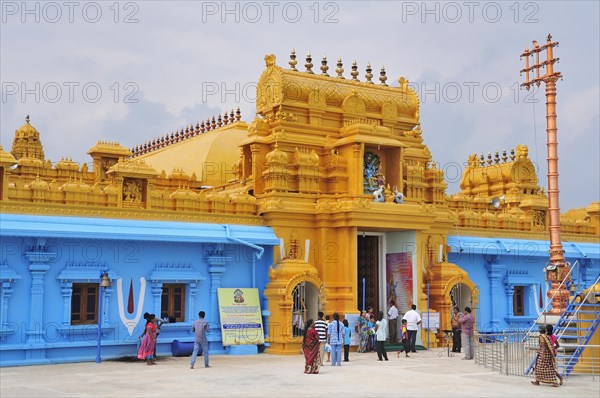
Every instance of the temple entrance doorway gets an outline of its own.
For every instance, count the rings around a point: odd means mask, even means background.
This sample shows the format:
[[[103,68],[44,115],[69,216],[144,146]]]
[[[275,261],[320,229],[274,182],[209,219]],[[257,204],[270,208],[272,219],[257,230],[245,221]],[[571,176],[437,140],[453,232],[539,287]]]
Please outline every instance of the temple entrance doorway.
[[[380,309],[379,300],[379,295],[380,269],[379,265],[380,261],[380,235],[368,235],[364,233],[360,233],[357,237],[357,277],[357,288],[358,295],[357,299],[358,307],[363,311],[372,306],[376,315]]]
[[[461,283],[456,283],[452,288],[450,292],[450,299],[452,303],[450,310],[452,313],[452,308],[457,307],[459,308],[459,312],[464,312],[465,307],[469,306],[473,309],[472,293],[469,287],[465,284]],[[452,314],[449,315],[452,316]]]
[[[293,302],[292,321],[292,326],[293,337],[298,337],[303,336],[306,322],[309,319],[316,320],[318,312],[320,308],[319,292],[316,286],[309,282],[304,281],[299,283],[294,287],[292,295]]]

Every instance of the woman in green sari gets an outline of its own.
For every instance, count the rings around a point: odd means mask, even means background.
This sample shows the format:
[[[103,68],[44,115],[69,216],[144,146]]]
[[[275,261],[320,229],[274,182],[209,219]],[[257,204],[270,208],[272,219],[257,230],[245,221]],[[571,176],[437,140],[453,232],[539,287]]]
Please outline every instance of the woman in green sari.
[[[369,330],[367,325],[367,321],[365,317],[367,312],[362,311],[358,321],[357,326],[360,338],[358,347],[357,352],[362,353],[367,352],[368,343],[369,335]]]

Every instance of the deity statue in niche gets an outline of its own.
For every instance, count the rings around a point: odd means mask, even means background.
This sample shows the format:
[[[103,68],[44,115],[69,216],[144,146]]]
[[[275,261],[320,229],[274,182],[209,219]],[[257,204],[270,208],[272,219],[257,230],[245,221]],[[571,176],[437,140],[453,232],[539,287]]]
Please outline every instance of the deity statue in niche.
[[[364,156],[363,162],[363,166],[364,188],[365,193],[373,192],[377,190],[382,186],[385,186],[385,177],[382,170],[380,158],[377,154],[370,152],[366,152]]]

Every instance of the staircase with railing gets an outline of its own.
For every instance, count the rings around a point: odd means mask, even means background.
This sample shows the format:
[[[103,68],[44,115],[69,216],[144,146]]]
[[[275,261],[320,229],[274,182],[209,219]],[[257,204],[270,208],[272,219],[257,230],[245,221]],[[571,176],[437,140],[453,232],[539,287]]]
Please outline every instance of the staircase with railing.
[[[557,323],[554,330],[562,349],[557,356],[557,364],[558,372],[564,377],[569,376],[578,362],[600,324],[600,294],[593,287],[600,282],[600,275],[591,286],[587,293],[577,292],[572,298],[565,311]]]
[[[558,373],[565,377],[569,376],[578,362],[600,324],[600,293],[593,288],[600,282],[600,276],[590,286],[587,292],[574,290],[571,299],[565,310],[556,323],[554,329],[554,333],[557,337],[561,347],[557,357],[557,369]],[[533,327],[541,321],[544,315],[543,313],[532,326],[526,336],[531,337]],[[529,374],[533,369],[536,360],[535,357],[524,374]],[[566,279],[575,266],[575,263],[565,278]],[[576,287],[571,281],[570,285]],[[596,369],[591,369],[594,374]],[[564,279],[561,283],[567,283]],[[593,367],[598,365],[591,364]]]

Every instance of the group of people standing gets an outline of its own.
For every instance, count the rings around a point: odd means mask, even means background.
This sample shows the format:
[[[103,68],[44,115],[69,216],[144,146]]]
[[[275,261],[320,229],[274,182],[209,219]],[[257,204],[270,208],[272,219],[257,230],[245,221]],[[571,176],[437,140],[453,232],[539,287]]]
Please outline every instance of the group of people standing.
[[[350,330],[347,320],[341,321],[338,313],[333,313],[333,320],[328,323],[323,319],[324,313],[319,311],[317,322],[310,318],[306,323],[302,345],[302,352],[305,357],[305,369],[304,373],[313,374],[319,373],[319,369],[323,364],[326,348],[328,346],[328,352],[332,366],[341,366],[342,359],[342,346],[344,350],[344,363],[349,361]]]
[[[147,312],[143,316],[146,321],[144,331],[140,337],[141,341],[137,356],[138,359],[146,360],[147,365],[156,365],[156,342],[162,322],[162,320],[156,318],[155,314],[151,314]]]
[[[470,307],[465,307],[465,312],[461,313],[458,307],[454,307],[452,321],[451,320],[453,344],[452,352],[459,353],[464,349],[464,360],[472,360],[474,357],[474,319],[472,315],[472,311]]]
[[[319,373],[319,368],[323,365],[323,361],[326,351],[331,353],[331,366],[341,366],[342,346],[344,351],[344,363],[349,361],[350,330],[348,320],[341,321],[338,313],[333,313],[333,320],[329,323],[323,319],[323,312],[318,312],[318,320],[309,319],[306,323],[302,345],[302,352],[305,357],[305,373],[314,374]],[[391,306],[388,314],[389,320],[385,319],[383,311],[379,312],[376,320],[372,306],[366,311],[362,311],[354,329],[361,336],[357,352],[364,352],[377,351],[378,361],[389,360],[384,344],[388,338],[388,327],[390,331],[388,339],[392,342],[396,342],[398,335],[397,323],[398,313],[395,302],[391,300]],[[416,311],[416,306],[412,305],[411,309],[402,318],[402,341],[407,357],[409,351],[416,352],[416,339],[418,326],[421,322],[421,317]]]
[[[146,321],[144,331],[140,337],[141,341],[137,356],[138,359],[146,360],[147,365],[156,365],[156,341],[163,321],[152,314],[146,312],[143,317]],[[210,330],[209,324],[205,319],[205,312],[201,310],[198,314],[199,318],[194,323],[191,330],[194,334],[194,347],[191,359],[190,368],[194,369],[195,364],[198,353],[204,356],[204,364],[207,369],[209,366],[209,356],[207,334]]]

